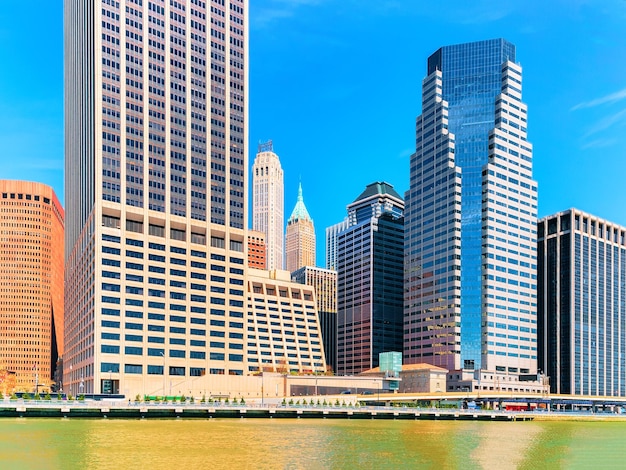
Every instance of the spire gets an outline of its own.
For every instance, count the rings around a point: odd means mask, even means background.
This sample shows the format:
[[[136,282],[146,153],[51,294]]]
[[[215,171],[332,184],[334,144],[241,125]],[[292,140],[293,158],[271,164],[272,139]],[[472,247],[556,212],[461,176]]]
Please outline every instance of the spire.
[[[312,221],[312,220],[304,204],[302,193],[302,186],[300,182],[299,184],[298,195],[296,204],[288,221],[288,223],[293,223],[299,220],[308,220]]]

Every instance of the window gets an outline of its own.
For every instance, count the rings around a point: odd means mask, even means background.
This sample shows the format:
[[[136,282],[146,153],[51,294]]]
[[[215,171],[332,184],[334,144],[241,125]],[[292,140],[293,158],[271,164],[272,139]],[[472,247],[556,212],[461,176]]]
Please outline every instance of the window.
[[[204,368],[191,367],[189,371],[189,375],[195,377],[204,376],[206,373],[206,369]]]
[[[101,372],[115,372],[115,373],[119,372],[120,368],[119,363],[114,363],[102,362],[101,365]]]
[[[128,374],[142,374],[142,365],[130,364],[125,364],[124,372]]]
[[[104,344],[102,345],[101,346],[101,351],[102,353],[119,354],[119,346],[109,345]]]
[[[171,228],[170,231],[170,238],[174,240],[185,241],[186,237],[185,236],[185,230],[181,230],[173,228]]]
[[[165,231],[164,227],[159,226],[151,224],[149,226],[149,235],[153,236],[162,237],[162,239],[165,235]]]
[[[132,232],[139,233],[143,233],[143,222],[128,220],[126,220],[126,230]],[[127,242],[128,244],[128,239]]]
[[[140,356],[143,355],[143,348],[141,347],[127,346],[125,348],[125,354],[128,355],[136,355]]]
[[[106,215],[102,215],[102,226],[111,228],[115,228],[119,229],[120,227],[120,219],[117,217],[110,216]]]
[[[163,366],[152,365],[148,365],[148,374],[151,375],[163,375]]]
[[[205,245],[206,243],[206,236],[203,234],[193,233],[192,231],[191,236],[191,243]]]
[[[225,240],[222,238],[211,236],[211,246],[217,248],[225,248]]]

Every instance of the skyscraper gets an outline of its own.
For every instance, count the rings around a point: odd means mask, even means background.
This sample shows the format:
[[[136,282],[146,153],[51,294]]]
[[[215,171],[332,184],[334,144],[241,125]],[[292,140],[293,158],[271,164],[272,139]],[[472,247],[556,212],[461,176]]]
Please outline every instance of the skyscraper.
[[[240,375],[248,372],[242,352],[244,345],[246,234],[248,42],[248,0],[197,1],[131,0],[86,2],[70,0],[65,2],[66,192],[67,207],[64,389],[71,393],[166,394],[166,383],[178,383],[187,390],[198,377]]]
[[[403,331],[403,276],[404,202],[392,186],[384,182],[376,182],[368,185],[355,201],[348,205],[348,227],[337,234],[337,326],[338,330],[337,363],[337,372],[341,374],[355,374],[376,367],[380,352],[402,351]]]
[[[63,296],[63,249],[64,211],[51,187],[32,182],[0,180],[0,279],[2,286],[0,293],[0,371],[5,371],[13,376],[16,390],[31,392],[36,390],[41,383],[48,391],[53,380],[58,358],[62,356],[64,347],[63,336],[64,313]],[[0,393],[9,394],[13,391],[7,388],[4,379],[0,386]]]
[[[426,362],[449,369],[486,370],[501,374],[534,374],[537,369],[536,316],[536,234],[537,186],[532,175],[532,146],[527,140],[527,111],[523,101],[521,68],[515,61],[515,46],[502,39],[442,47],[428,58],[428,74],[422,84],[422,114],[416,119],[416,151],[410,162],[410,189],[406,192],[405,297],[405,340],[404,359],[406,363]]]
[[[259,145],[257,154],[252,168],[253,176],[253,230],[265,233],[267,270],[284,269],[284,177],[279,158],[273,151],[272,140]]]
[[[326,364],[331,367],[333,371],[336,370],[337,336],[337,272],[332,270],[310,266],[304,266],[291,273],[291,279],[295,282],[312,286],[316,296],[317,308],[321,333],[325,354]]]
[[[325,253],[326,267],[327,269],[336,270],[337,264],[337,237],[339,233],[349,227],[349,221],[347,216],[343,221],[326,228],[326,242]]]
[[[302,186],[300,183],[298,191],[298,195],[296,204],[287,222],[286,235],[286,271],[293,272],[304,266],[315,266],[316,248],[315,244],[316,242],[314,225],[304,203],[302,193]]]
[[[571,209],[541,219],[538,224],[538,315],[539,365],[549,376],[552,393],[584,395],[626,396],[626,378],[624,374],[624,359],[626,348],[626,228],[578,210]]]

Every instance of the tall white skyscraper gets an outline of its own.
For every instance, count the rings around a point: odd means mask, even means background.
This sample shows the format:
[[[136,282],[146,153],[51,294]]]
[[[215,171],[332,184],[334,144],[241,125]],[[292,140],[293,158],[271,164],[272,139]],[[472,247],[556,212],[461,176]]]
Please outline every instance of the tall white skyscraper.
[[[416,151],[410,162],[410,188],[406,194],[405,231],[405,322],[404,361],[408,363],[427,362],[450,369],[473,371],[492,371],[491,376],[530,375],[537,372],[537,313],[536,250],[537,186],[532,173],[532,146],[527,140],[527,111],[522,99],[522,69],[515,61],[515,46],[502,39],[442,47],[428,58],[428,76],[423,80],[422,111],[416,122]]]
[[[284,269],[284,177],[279,158],[273,151],[272,140],[259,145],[257,154],[252,168],[253,176],[253,229],[266,234],[266,265],[268,270]]]
[[[65,1],[66,236],[64,389],[71,393],[169,394],[174,384],[187,391],[203,377],[243,375],[249,372],[244,356],[245,328],[246,205],[248,117],[248,0],[103,0],[97,1],[69,0]]]

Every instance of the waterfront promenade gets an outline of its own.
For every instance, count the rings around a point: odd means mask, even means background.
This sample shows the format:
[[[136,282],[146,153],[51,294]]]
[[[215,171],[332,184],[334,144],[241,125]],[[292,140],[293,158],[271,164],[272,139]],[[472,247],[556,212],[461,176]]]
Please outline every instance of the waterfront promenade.
[[[447,408],[423,408],[392,406],[364,406],[352,403],[338,402],[339,398],[332,397],[328,404],[319,405],[315,404],[300,405],[290,404],[228,404],[221,402],[208,403],[172,402],[163,403],[147,402],[104,401],[26,400],[8,400],[0,401],[0,418],[94,418],[98,419],[111,418],[139,419],[164,418],[292,418],[343,419],[401,420],[513,421],[548,420],[626,420],[626,415],[611,413],[601,413],[562,411],[558,412],[534,411],[474,410]]]

